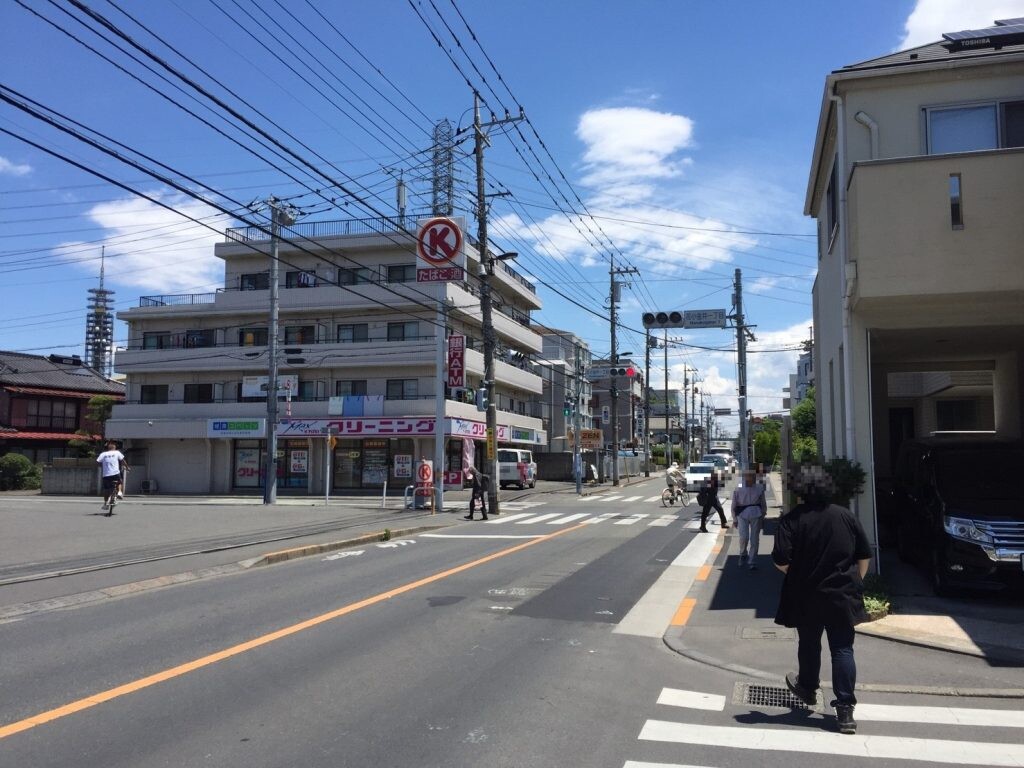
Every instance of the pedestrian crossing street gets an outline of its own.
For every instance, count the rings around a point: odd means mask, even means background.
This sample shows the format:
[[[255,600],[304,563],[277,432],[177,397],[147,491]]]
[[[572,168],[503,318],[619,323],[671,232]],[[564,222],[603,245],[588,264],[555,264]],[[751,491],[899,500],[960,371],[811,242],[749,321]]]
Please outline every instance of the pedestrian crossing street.
[[[593,525],[605,523],[622,526],[642,525],[649,527],[664,527],[681,522],[684,530],[699,530],[699,510],[697,506],[666,508],[661,505],[661,493],[655,496],[637,495],[616,495],[585,497],[587,502],[618,502],[612,506],[620,507],[625,504],[655,505],[650,512],[630,513],[624,511],[600,512],[601,506],[596,507],[596,512],[562,513],[547,513],[537,509],[549,503],[542,500],[508,501],[501,504],[502,515],[490,519],[483,524],[490,525],[513,525],[544,524],[554,526],[573,524],[588,524]],[[709,526],[718,526],[717,519],[709,521]]]
[[[1017,708],[1001,709],[979,707],[895,705],[859,703],[854,711],[859,733],[846,736],[835,731],[833,710],[820,706],[810,713],[775,707],[762,707],[738,703],[739,685],[730,700],[722,694],[664,688],[655,703],[660,706],[659,717],[645,720],[638,737],[637,756],[648,751],[655,761],[627,759],[622,768],[715,768],[752,760],[759,765],[774,764],[820,766],[826,756],[870,758],[889,761],[912,760],[926,763],[980,766],[1024,766],[1024,713]],[[666,748],[674,754],[678,749],[678,762],[665,762]],[[768,727],[743,724],[767,722],[777,720]],[[699,766],[693,761],[696,754],[702,758]],[[769,759],[770,752],[785,754]]]

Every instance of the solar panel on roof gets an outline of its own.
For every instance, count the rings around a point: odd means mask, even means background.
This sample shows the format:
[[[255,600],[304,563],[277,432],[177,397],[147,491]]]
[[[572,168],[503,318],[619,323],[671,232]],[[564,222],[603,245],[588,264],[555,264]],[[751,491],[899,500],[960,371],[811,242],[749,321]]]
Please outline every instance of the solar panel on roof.
[[[995,22],[995,26],[981,29],[944,33],[943,37],[947,42],[942,45],[952,52],[982,48],[1000,48],[1004,46],[1024,43],[1024,19],[1008,19]]]

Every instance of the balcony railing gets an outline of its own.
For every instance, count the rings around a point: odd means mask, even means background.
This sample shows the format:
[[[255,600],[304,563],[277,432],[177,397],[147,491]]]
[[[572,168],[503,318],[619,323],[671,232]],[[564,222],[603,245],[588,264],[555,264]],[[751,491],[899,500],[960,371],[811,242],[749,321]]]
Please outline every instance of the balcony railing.
[[[409,221],[397,218],[378,217],[374,218],[308,222],[299,223],[288,226],[284,232],[284,238],[307,238],[312,239],[337,236],[412,233]],[[225,242],[237,242],[244,243],[270,240],[269,225],[265,228],[255,227],[231,228],[225,229]]]
[[[202,294],[188,294],[145,296],[140,297],[139,307],[179,306],[203,304],[211,304],[215,302],[217,293],[204,293]]]

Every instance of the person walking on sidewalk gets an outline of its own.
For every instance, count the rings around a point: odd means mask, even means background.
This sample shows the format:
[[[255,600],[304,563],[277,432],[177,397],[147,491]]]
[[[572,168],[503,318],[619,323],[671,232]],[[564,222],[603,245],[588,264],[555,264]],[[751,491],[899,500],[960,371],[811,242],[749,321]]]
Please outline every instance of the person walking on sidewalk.
[[[109,440],[106,445],[107,450],[99,454],[96,460],[101,467],[102,481],[102,487],[104,494],[104,502],[101,509],[107,510],[108,517],[112,514],[110,507],[111,498],[120,491],[122,469],[128,469],[124,456],[117,448],[115,440]]]
[[[733,521],[739,532],[740,565],[746,565],[751,570],[757,570],[756,559],[758,555],[760,534],[767,511],[764,485],[758,483],[756,473],[751,468],[742,472],[742,485],[736,487],[732,496],[731,510]]]
[[[816,705],[821,661],[821,638],[823,632],[827,635],[832,662],[832,683],[838,730],[845,734],[857,733],[854,719],[856,668],[853,649],[856,625],[867,619],[863,599],[863,581],[870,559],[870,546],[862,526],[849,509],[830,503],[834,488],[832,478],[821,466],[802,465],[788,472],[788,486],[802,501],[780,520],[772,554],[776,567],[785,574],[775,623],[798,630],[798,672],[786,674],[787,686],[795,696],[809,705]]]
[[[700,528],[701,532],[707,533],[706,522],[712,508],[716,509],[719,516],[721,528],[725,530],[728,526],[721,502],[718,497],[719,485],[718,471],[713,470],[708,479],[698,493],[698,502],[702,508]]]
[[[472,489],[468,515],[463,518],[471,521],[473,518],[477,500],[480,500],[481,518],[488,521],[487,506],[487,496],[489,476],[481,473],[472,467],[466,470],[472,483]]]

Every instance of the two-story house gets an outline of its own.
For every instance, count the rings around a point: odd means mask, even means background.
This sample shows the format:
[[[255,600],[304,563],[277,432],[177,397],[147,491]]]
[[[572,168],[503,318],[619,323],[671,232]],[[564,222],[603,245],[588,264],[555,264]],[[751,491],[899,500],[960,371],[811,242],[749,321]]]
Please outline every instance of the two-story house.
[[[1004,20],[990,29],[949,35],[935,43],[843,67],[826,77],[804,209],[818,221],[819,264],[813,294],[819,445],[826,457],[843,456],[859,461],[868,473],[867,487],[854,503],[871,536],[875,537],[875,489],[885,483],[902,440],[948,430],[982,430],[1008,437],[1021,436],[1024,354],[1024,40],[1007,32],[1013,26]]]
[[[484,380],[478,251],[466,242],[467,267],[461,278],[448,282],[418,282],[415,232],[388,219],[301,223],[288,228],[279,250],[279,358],[278,489],[301,494],[324,493],[328,463],[333,489],[401,488],[412,483],[412,464],[421,457],[433,458],[435,431],[445,435],[447,481],[458,486],[463,462],[483,464],[486,415],[475,408],[471,394]],[[140,306],[119,313],[129,328],[129,348],[118,352],[115,366],[127,376],[127,403],[115,409],[106,433],[127,441],[146,462],[144,478],[164,493],[254,493],[263,486],[268,410],[269,237],[264,229],[231,229],[214,254],[224,262],[224,287],[210,294],[142,297]],[[540,420],[528,415],[529,401],[542,390],[541,378],[529,368],[529,359],[541,350],[541,338],[531,325],[530,312],[541,307],[533,285],[504,263],[496,260],[492,279],[493,326],[502,355],[494,362],[499,444],[531,447],[547,443]],[[447,388],[447,365],[439,371],[441,333],[465,337],[465,388]],[[444,386],[444,414],[438,420],[435,394]]]

